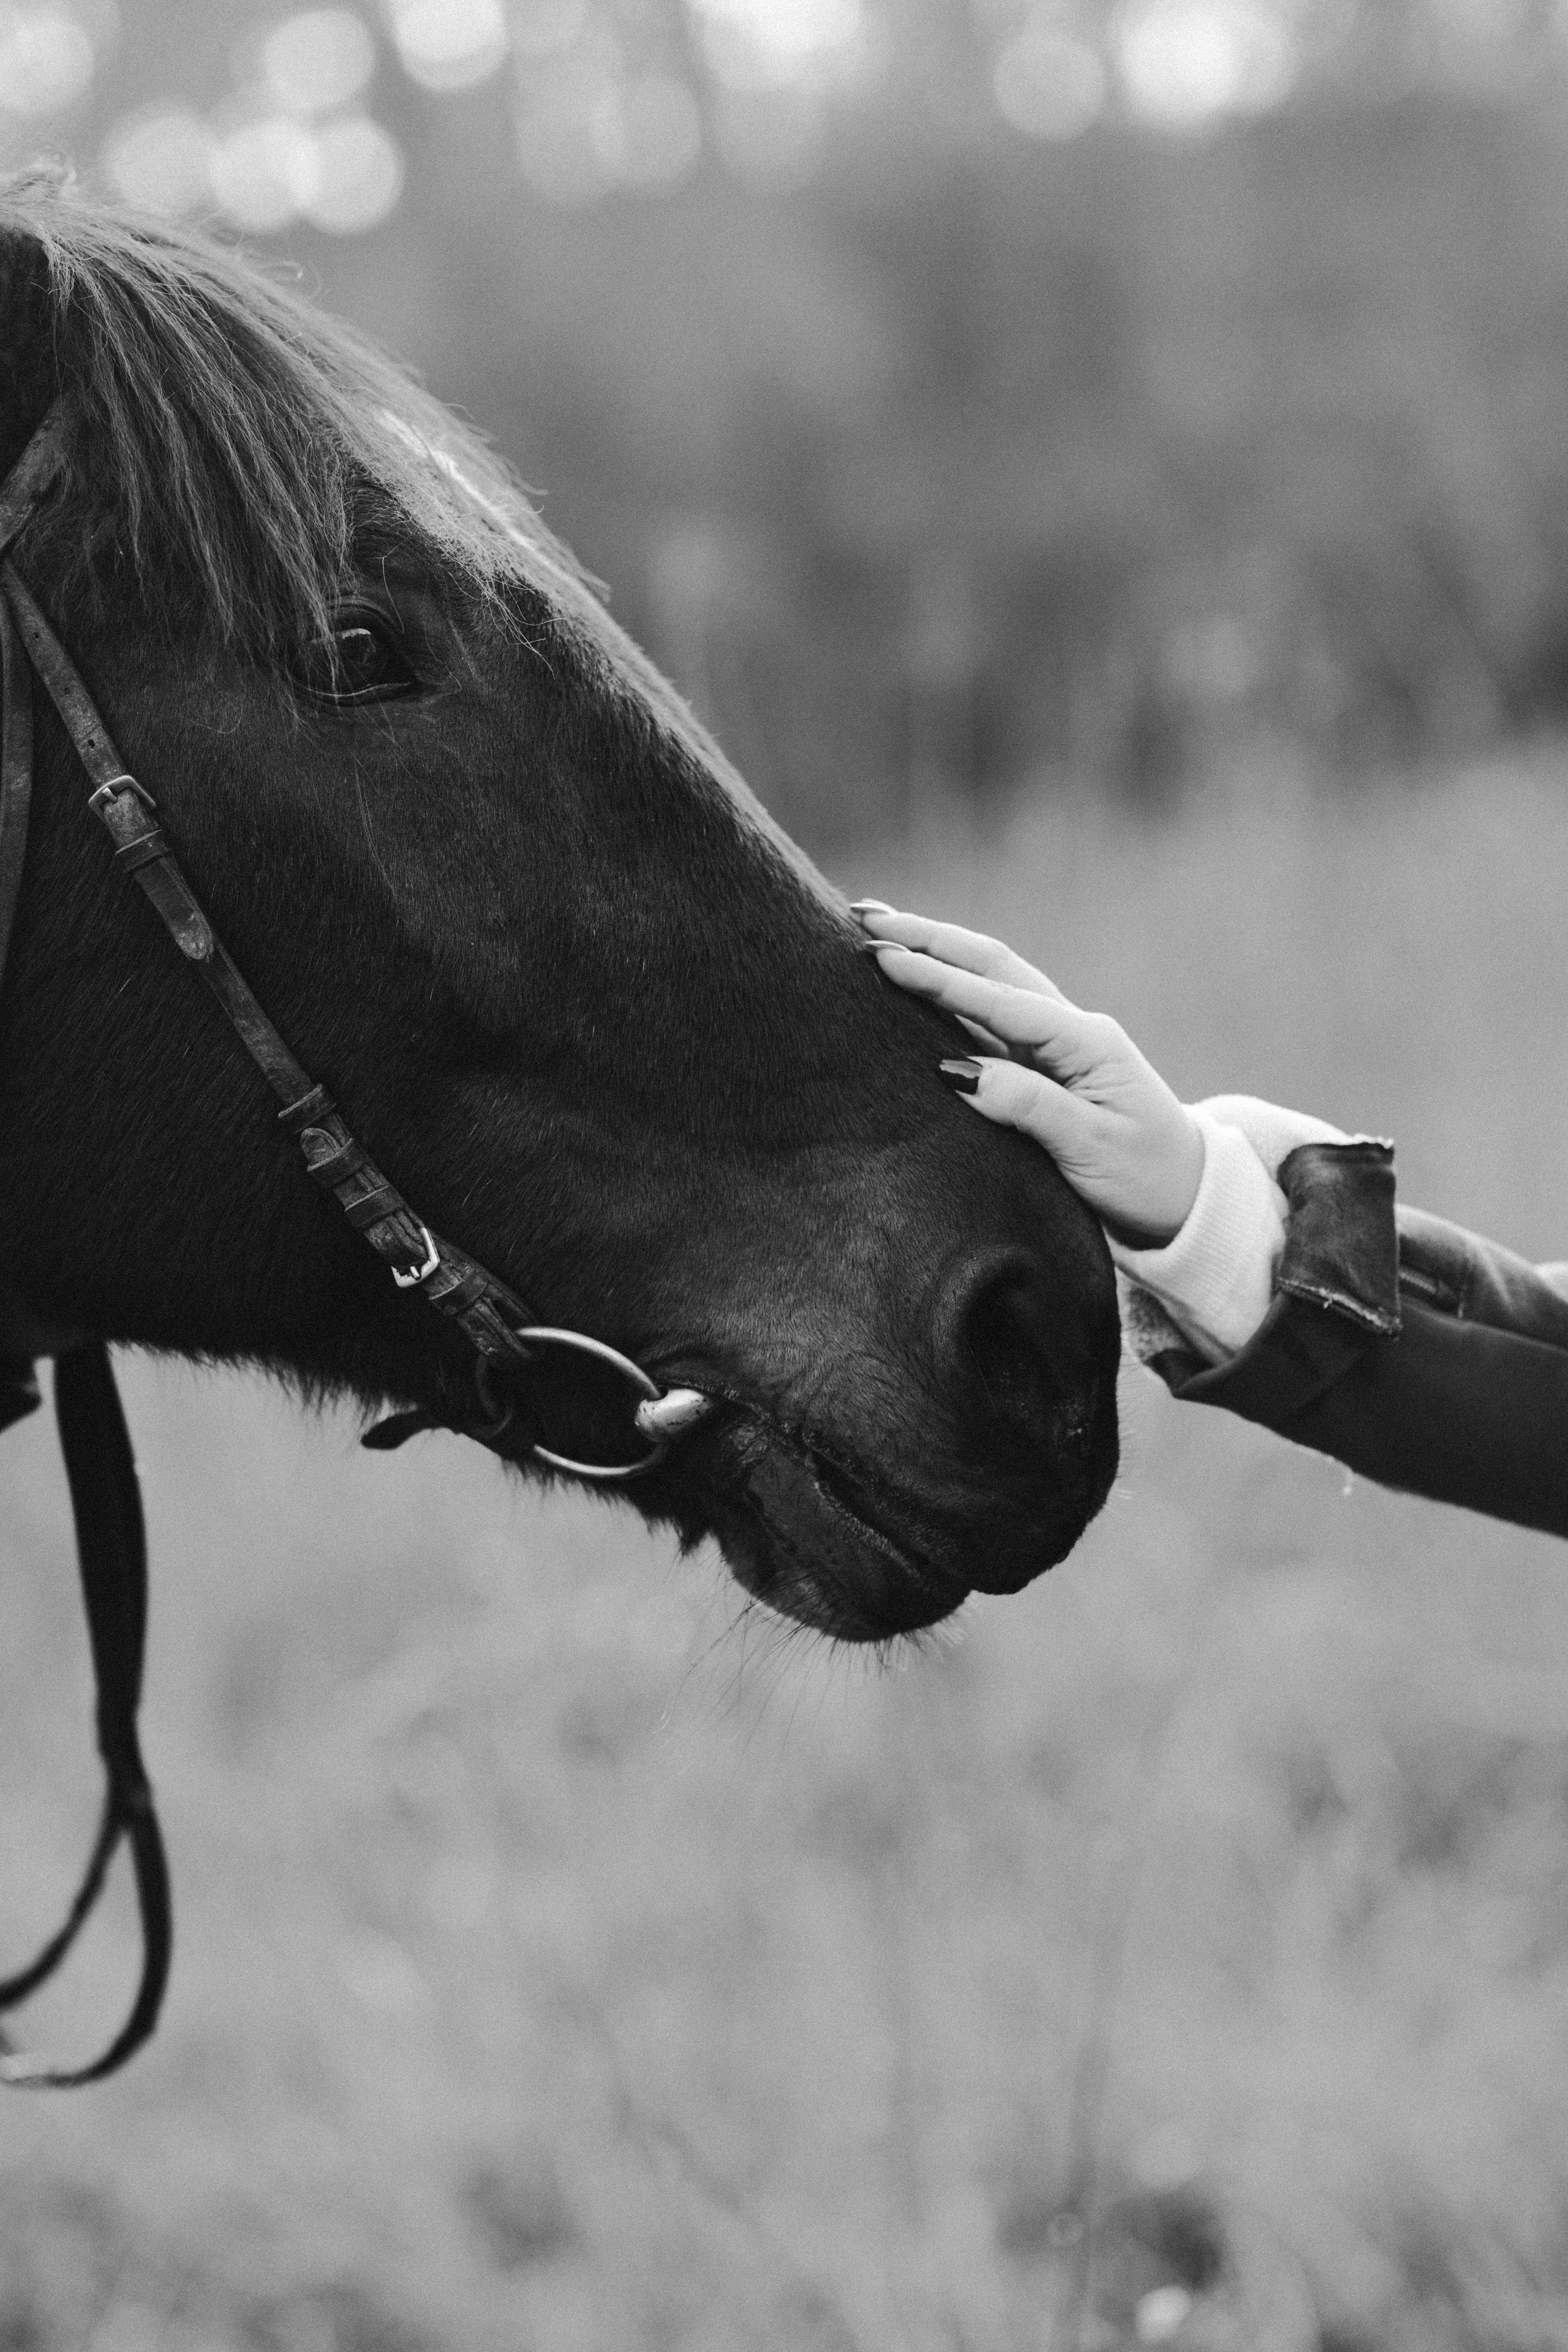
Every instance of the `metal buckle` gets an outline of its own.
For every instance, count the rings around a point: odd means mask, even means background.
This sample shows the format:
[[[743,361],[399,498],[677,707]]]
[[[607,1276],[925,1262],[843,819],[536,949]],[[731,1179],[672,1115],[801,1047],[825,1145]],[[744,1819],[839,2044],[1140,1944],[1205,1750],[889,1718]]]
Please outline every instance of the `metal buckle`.
[[[101,815],[104,804],[127,790],[133,793],[149,811],[156,811],[157,804],[153,795],[139,781],[128,772],[122,772],[107,781],[89,795],[88,805],[92,814]]]
[[[425,1262],[416,1270],[405,1270],[394,1265],[390,1269],[394,1282],[399,1288],[407,1289],[422,1283],[442,1265],[439,1251],[428,1227],[421,1222],[419,1227],[426,1253]]]

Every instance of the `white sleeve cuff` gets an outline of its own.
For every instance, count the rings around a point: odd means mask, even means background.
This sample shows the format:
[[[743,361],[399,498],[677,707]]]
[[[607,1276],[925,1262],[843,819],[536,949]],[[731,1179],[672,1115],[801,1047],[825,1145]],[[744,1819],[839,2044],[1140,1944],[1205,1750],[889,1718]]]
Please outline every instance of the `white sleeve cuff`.
[[[1207,1118],[1243,1133],[1270,1176],[1276,1175],[1282,1161],[1299,1146],[1312,1142],[1342,1144],[1350,1139],[1343,1131],[1321,1119],[1247,1095],[1224,1095],[1208,1097],[1193,1108],[1201,1125]]]
[[[1343,1132],[1320,1120],[1247,1097],[1228,1095],[1193,1107],[1205,1143],[1205,1167],[1193,1207],[1178,1234],[1162,1249],[1134,1250],[1111,1241],[1112,1260],[1128,1281],[1157,1301],[1181,1334],[1211,1363],[1226,1361],[1249,1341],[1268,1313],[1285,1236],[1286,1202],[1274,1175],[1284,1158],[1302,1142],[1344,1142]]]
[[[1186,1220],[1168,1245],[1134,1250],[1111,1240],[1111,1255],[1118,1269],[1140,1288],[1153,1295],[1182,1333],[1210,1362],[1221,1362],[1238,1351],[1261,1324],[1271,1302],[1274,1274],[1284,1245],[1285,1198],[1244,1132],[1200,1108],[1193,1112],[1203,1133],[1205,1157],[1198,1191]]]

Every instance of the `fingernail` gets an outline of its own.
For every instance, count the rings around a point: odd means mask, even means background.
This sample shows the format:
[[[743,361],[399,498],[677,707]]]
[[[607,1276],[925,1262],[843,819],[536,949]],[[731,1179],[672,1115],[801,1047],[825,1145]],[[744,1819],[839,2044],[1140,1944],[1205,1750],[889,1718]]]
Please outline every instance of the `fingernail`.
[[[889,915],[895,913],[896,909],[882,901],[869,898],[850,903],[849,910],[858,920],[869,912]]]
[[[982,1061],[966,1057],[942,1060],[939,1065],[939,1072],[944,1083],[954,1091],[965,1095],[976,1093],[983,1068]]]

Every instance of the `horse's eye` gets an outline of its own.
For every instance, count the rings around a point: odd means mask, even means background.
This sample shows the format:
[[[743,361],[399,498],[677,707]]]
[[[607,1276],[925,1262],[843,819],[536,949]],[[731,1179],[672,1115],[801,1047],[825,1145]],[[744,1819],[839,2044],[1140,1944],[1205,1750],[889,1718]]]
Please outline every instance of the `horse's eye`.
[[[378,615],[356,611],[341,616],[330,639],[321,646],[307,665],[302,682],[313,698],[340,706],[389,699],[416,691],[419,679],[384,620]]]

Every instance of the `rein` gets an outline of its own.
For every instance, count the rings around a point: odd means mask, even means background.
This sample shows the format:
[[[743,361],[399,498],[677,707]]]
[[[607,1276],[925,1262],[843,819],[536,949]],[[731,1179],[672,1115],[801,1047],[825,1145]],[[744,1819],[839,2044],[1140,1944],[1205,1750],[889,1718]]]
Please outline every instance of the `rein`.
[[[641,1365],[601,1339],[540,1322],[510,1286],[426,1225],[351,1132],[327,1091],[298,1063],[223,946],[179,866],[151,793],[126,769],[76,668],[8,557],[8,550],[64,468],[61,404],[56,402],[0,488],[0,978],[2,982],[23,871],[32,787],[34,676],[46,689],[93,788],[86,803],[113,839],[115,866],[142,888],[183,957],[199,971],[279,1102],[279,1120],[299,1145],[307,1171],[386,1265],[398,1288],[414,1290],[461,1329],[473,1349],[474,1414],[452,1418],[424,1409],[391,1414],[367,1432],[363,1443],[383,1451],[429,1427],[451,1427],[498,1452],[516,1412],[496,1376],[537,1366],[542,1352],[573,1350],[611,1369],[637,1400],[629,1419],[640,1449],[624,1464],[584,1463],[533,1442],[528,1453],[553,1469],[610,1484],[640,1476],[715,1408],[718,1398],[692,1389],[664,1390]],[[153,2034],[169,1971],[173,1916],[165,1857],[136,1732],[146,1618],[146,1545],[134,1460],[106,1345],[90,1339],[61,1349],[57,1358],[54,1402],[71,1495],[97,1692],[97,1736],[108,1783],[100,1832],[64,1925],[26,1968],[0,1983],[0,2013],[26,2000],[60,1965],[96,1902],[121,1838],[132,1847],[144,1957],[135,2001],[116,2036],[94,2062],[71,2070],[17,2054],[0,2032],[0,2084],[58,2087],[98,2081],[121,2065]],[[0,1349],[0,1430],[40,1402],[29,1361]]]

